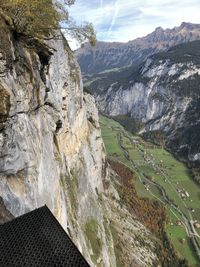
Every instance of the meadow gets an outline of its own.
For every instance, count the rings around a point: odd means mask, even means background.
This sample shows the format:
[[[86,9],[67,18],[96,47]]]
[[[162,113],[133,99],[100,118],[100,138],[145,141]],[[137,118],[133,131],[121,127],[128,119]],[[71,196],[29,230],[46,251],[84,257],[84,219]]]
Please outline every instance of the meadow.
[[[128,132],[117,122],[101,115],[100,120],[102,135],[106,148],[108,158],[122,163],[134,171],[135,175],[134,181],[134,185],[139,196],[142,197],[161,202],[165,207],[168,218],[168,223],[166,223],[166,232],[179,256],[179,257],[186,258],[190,266],[198,266],[198,260],[193,249],[186,226],[187,221],[195,221],[200,222],[200,188],[192,179],[190,171],[185,164],[179,161],[169,152],[162,147],[160,147],[145,141],[138,136],[135,136]],[[121,134],[123,146],[128,153],[129,157],[128,159],[119,143],[119,134]],[[200,230],[196,230],[196,234],[200,234]],[[200,243],[200,237],[197,237],[198,242]],[[169,203],[166,202],[166,196],[169,201]],[[183,217],[187,218],[185,222]]]

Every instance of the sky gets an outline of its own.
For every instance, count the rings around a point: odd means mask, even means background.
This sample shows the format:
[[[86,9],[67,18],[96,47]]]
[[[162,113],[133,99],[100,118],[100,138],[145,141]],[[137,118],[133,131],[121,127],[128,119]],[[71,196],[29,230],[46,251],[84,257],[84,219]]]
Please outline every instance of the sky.
[[[156,27],[171,28],[178,26],[183,22],[200,23],[200,0],[76,0],[75,4],[69,9],[70,14],[77,22],[79,24],[85,21],[92,22],[97,33],[97,40],[115,42],[113,41],[126,42],[135,39],[138,37],[142,37],[153,31]],[[70,45],[74,50],[77,46],[77,44],[71,40]]]

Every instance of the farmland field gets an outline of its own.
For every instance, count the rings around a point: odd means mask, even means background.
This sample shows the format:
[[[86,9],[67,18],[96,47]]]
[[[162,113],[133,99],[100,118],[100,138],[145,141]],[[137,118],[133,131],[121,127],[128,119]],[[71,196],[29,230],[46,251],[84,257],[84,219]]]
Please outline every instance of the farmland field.
[[[200,231],[196,228],[191,229],[190,224],[194,225],[195,222],[200,222],[200,187],[192,180],[189,169],[185,165],[174,158],[172,154],[171,154],[163,148],[144,141],[138,136],[134,136],[126,131],[120,124],[113,120],[104,116],[100,116],[100,122],[103,138],[106,148],[108,157],[113,160],[121,162],[133,170],[137,174],[134,183],[137,192],[139,196],[155,200],[162,202],[166,209],[169,218],[169,222],[166,226],[166,233],[174,246],[178,254],[182,258],[186,258],[190,266],[198,266],[198,257],[199,249],[196,254],[190,239],[191,236],[195,237],[197,247],[200,247]]]

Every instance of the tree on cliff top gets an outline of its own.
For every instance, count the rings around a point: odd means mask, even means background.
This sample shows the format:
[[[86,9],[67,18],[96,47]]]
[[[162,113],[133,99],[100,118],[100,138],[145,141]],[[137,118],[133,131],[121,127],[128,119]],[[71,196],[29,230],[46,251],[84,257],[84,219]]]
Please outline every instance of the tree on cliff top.
[[[87,40],[89,40],[92,45],[95,45],[96,41],[96,36],[95,32],[91,23],[86,22],[79,26],[69,17],[68,7],[74,4],[75,0],[54,0],[52,3],[52,0],[0,0],[0,10],[6,15],[16,32],[40,38],[46,37],[55,34],[55,29],[65,29],[71,36],[75,38],[81,43]]]

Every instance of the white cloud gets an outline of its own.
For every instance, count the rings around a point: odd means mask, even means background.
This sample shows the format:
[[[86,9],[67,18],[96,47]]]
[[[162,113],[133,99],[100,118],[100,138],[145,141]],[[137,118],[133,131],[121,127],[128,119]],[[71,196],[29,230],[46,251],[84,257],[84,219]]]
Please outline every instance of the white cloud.
[[[114,9],[113,12],[112,20],[110,26],[108,30],[108,34],[107,32],[108,36],[109,36],[112,30],[114,25],[115,25],[117,17],[118,17],[119,10],[119,6],[120,0],[116,0],[114,4],[113,9]]]
[[[156,27],[160,26],[164,28],[171,28],[180,25],[183,21],[187,22],[200,23],[199,11],[200,9],[200,0],[125,0],[77,0],[74,6],[70,8],[70,14],[80,23],[84,21],[89,21],[93,23],[97,32],[98,39],[104,41],[116,41],[125,42],[145,35],[153,31]]]

